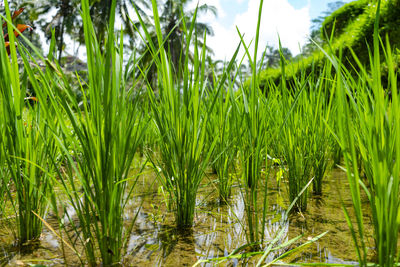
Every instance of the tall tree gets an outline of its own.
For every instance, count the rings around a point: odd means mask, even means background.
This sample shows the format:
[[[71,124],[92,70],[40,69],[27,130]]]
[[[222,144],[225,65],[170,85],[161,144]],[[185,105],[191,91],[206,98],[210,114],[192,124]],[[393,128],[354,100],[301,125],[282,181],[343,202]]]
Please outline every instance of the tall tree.
[[[67,35],[74,43],[81,44],[84,42],[82,22],[80,14],[80,0],[43,0],[39,1],[23,0],[15,0],[10,3],[10,9],[15,10],[24,6],[26,10],[19,19],[25,23],[31,25],[35,30],[30,34],[38,36],[34,39],[37,40],[36,44],[40,45],[38,31],[43,31],[48,42],[51,38],[51,33],[54,28],[58,59],[60,60],[65,49]],[[112,1],[116,1],[116,10],[119,14],[122,22],[125,33],[129,36],[131,40],[136,38],[136,33],[134,25],[132,25],[129,19],[129,10],[132,10],[132,7],[140,5],[145,8],[149,7],[148,0],[137,0],[133,1],[127,0],[92,0],[90,4],[90,13],[95,29],[97,38],[100,43],[104,43],[105,33],[107,30],[111,9],[111,5]],[[31,35],[29,40],[33,40]],[[2,7],[0,4],[0,12]]]
[[[174,70],[178,77],[184,60],[182,51],[186,50],[185,43],[185,39],[183,27],[189,28],[196,9],[189,9],[189,6],[192,0],[159,0],[159,10],[161,27],[164,40],[168,40],[165,43],[165,50],[169,53]],[[151,67],[152,63],[152,57],[148,49],[148,44],[143,44],[140,52],[142,55],[142,64],[148,68],[148,80],[154,80],[155,72],[154,68]],[[203,37],[205,33],[212,36],[213,32],[211,26],[206,23],[196,21],[194,26],[196,36],[196,40],[201,46],[203,43]],[[216,16],[217,12],[216,7],[204,4],[197,7],[197,16],[209,12]],[[152,23],[148,23],[147,29],[154,38],[154,44],[157,44],[156,40],[155,29],[152,25]],[[140,14],[144,20],[150,22],[152,21],[152,17],[145,14]],[[209,47],[208,51],[212,51]]]
[[[195,10],[190,10],[183,13],[186,9],[191,0],[166,0],[162,8],[162,12],[160,18],[164,31],[164,35],[169,35],[166,45],[166,49],[171,53],[171,59],[174,66],[179,66],[180,53],[184,47],[184,37],[182,33],[182,26],[183,19],[186,24],[186,27],[190,27],[191,20],[194,14]],[[198,37],[198,41],[201,43],[205,32],[209,35],[213,35],[212,29],[207,23],[196,22],[195,26],[195,30]],[[198,7],[198,14],[202,13],[211,12],[216,16],[216,11],[215,7],[204,4]]]
[[[150,1],[146,0],[134,0],[136,1],[129,0],[91,0],[90,12],[91,16],[95,29],[96,35],[100,43],[103,44],[106,31],[107,31],[108,23],[110,17],[111,7],[112,2],[116,1],[116,13],[117,11],[121,20],[124,32],[130,37],[131,41],[135,40],[137,36],[135,29],[135,25],[132,25],[129,15],[129,10],[136,7],[142,15],[146,15],[145,10],[148,10],[150,7]]]
[[[25,23],[30,25],[37,30],[30,33],[37,35],[37,44],[40,44],[38,32],[40,30],[44,32],[48,42],[51,37],[51,32],[54,28],[58,58],[60,60],[65,50],[67,35],[74,42],[80,44],[84,42],[83,34],[82,21],[80,15],[80,0],[44,0],[35,2],[28,0],[16,0],[11,2],[10,7],[16,9],[22,6],[26,6],[27,11],[21,18]],[[90,0],[90,12],[97,38],[100,44],[103,44],[108,26],[107,22],[110,16],[112,2],[116,1],[116,10],[121,20],[125,36],[129,37],[128,48],[133,50],[137,44],[136,40],[138,39],[137,29],[140,28],[140,22],[130,20],[130,13],[133,14],[132,10],[135,7],[147,23],[149,31],[155,33],[151,15],[149,0]],[[195,10],[189,8],[189,4],[194,1],[190,0],[158,0],[160,17],[163,30],[164,39],[169,35],[166,45],[166,50],[171,53],[171,57],[175,67],[179,67],[181,52],[184,45],[182,29],[184,20],[188,28]],[[197,22],[195,25],[198,42],[202,43],[202,39],[205,32],[209,35],[213,34],[212,28],[205,23]],[[216,16],[216,8],[205,4],[198,7],[198,14],[203,14],[209,11]],[[143,62],[151,63],[152,57],[146,50],[146,46],[142,45]],[[52,14],[50,18],[48,14]]]
[[[283,56],[287,61],[292,59],[293,57],[291,52],[288,48],[284,47],[283,46],[280,52],[279,49],[275,49],[274,47],[267,45],[264,51],[262,59],[258,62],[259,66],[261,63],[261,69],[265,69],[269,67],[279,67],[280,65],[280,61],[281,59],[280,54],[281,52]]]
[[[55,28],[55,36],[57,44],[58,56],[58,60],[61,61],[62,53],[65,43],[64,41],[65,33],[68,33],[71,37],[73,32],[77,32],[78,27],[80,27],[80,22],[77,26],[77,24],[80,20],[78,9],[78,3],[74,0],[57,0],[58,10],[56,15],[52,21],[57,21],[57,24]]]

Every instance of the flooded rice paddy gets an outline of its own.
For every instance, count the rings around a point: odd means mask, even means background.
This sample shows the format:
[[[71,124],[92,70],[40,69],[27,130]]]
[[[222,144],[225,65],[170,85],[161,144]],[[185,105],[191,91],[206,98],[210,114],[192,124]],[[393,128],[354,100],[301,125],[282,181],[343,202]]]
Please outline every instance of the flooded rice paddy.
[[[173,213],[167,211],[165,200],[155,180],[155,176],[149,168],[148,173],[139,179],[125,216],[127,226],[136,216],[136,221],[131,232],[123,264],[125,266],[191,266],[199,260],[227,256],[234,250],[247,243],[243,227],[245,223],[244,204],[241,198],[239,188],[235,187],[228,205],[219,203],[217,191],[213,182],[216,177],[212,174],[208,174],[198,195],[196,215],[193,229],[188,231],[180,231],[175,228]],[[355,251],[351,235],[342,210],[342,200],[346,207],[351,208],[350,194],[345,173],[337,168],[329,171],[325,180],[322,196],[310,196],[307,212],[290,214],[289,223],[282,223],[281,218],[288,206],[285,182],[278,187],[274,179],[269,179],[268,192],[269,219],[266,231],[268,236],[272,238],[284,226],[286,235],[281,241],[286,241],[299,235],[304,236],[298,241],[298,245],[328,230],[324,237],[297,253],[285,259],[284,263],[314,263],[357,264]],[[81,264],[75,253],[61,242],[54,232],[58,233],[57,224],[51,213],[45,218],[52,230],[46,225],[40,240],[27,245],[20,249],[14,246],[14,228],[12,218],[1,221],[0,234],[0,266],[27,266],[31,265],[58,266],[63,265],[76,266]],[[255,266],[258,258],[254,257],[250,259],[237,259],[226,261],[223,266]],[[373,243],[371,225],[367,225],[367,242],[370,248],[370,259],[374,257]],[[271,260],[289,248],[273,252],[267,260]],[[206,266],[213,266],[210,262]]]

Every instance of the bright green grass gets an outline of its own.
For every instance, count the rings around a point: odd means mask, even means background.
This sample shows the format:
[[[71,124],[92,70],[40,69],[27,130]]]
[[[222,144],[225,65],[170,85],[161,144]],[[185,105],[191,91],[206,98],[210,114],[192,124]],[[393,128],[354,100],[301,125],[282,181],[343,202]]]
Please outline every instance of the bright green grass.
[[[360,71],[357,77],[353,78],[345,68],[343,70],[341,60],[327,55],[334,64],[338,72],[337,79],[338,89],[337,98],[339,109],[339,129],[338,138],[343,150],[352,197],[355,218],[350,217],[349,212],[344,208],[352,234],[360,264],[366,267],[368,249],[365,243],[365,224],[362,207],[362,190],[367,195],[374,227],[374,238],[377,255],[377,263],[381,266],[393,266],[399,259],[397,247],[399,229],[400,199],[399,195],[400,179],[400,164],[398,159],[400,155],[400,142],[399,129],[400,117],[396,75],[394,71],[391,49],[389,45],[380,47],[380,41],[378,33],[379,13],[379,1],[375,25],[373,50],[370,54],[371,69],[369,73],[360,63]],[[384,51],[385,60],[389,68],[389,85],[387,89],[392,93],[391,99],[385,92],[381,82],[380,57],[380,48]],[[362,179],[359,164],[359,156],[361,159],[366,179]],[[389,44],[388,38],[385,43]]]
[[[99,46],[99,41],[95,37],[92,23],[90,18],[88,1],[82,0],[82,14],[85,36],[86,49],[88,57],[88,72],[89,76],[88,89],[84,95],[83,111],[79,110],[77,101],[72,98],[68,101],[60,95],[55,99],[56,105],[62,107],[73,128],[73,134],[66,134],[67,128],[63,128],[64,132],[59,144],[67,160],[67,177],[62,183],[71,204],[77,213],[80,227],[72,226],[79,237],[83,246],[88,264],[93,266],[99,263],[106,265],[120,264],[130,233],[130,227],[126,228],[124,224],[125,207],[135,184],[134,178],[128,176],[132,161],[141,138],[145,122],[141,120],[142,116],[137,106],[137,100],[132,94],[132,90],[126,89],[126,82],[121,55],[123,55],[122,32],[119,42],[114,37],[114,33],[110,31],[103,52]],[[113,3],[109,25],[110,29],[114,28],[115,1]],[[82,189],[75,186],[77,178]],[[70,216],[64,207],[65,216]],[[74,152],[75,158],[71,153],[71,148]],[[67,84],[65,89],[70,90]],[[78,191],[83,190],[83,195]],[[135,218],[131,218],[133,224]]]
[[[184,49],[182,53],[183,69],[172,70],[170,55],[164,48],[166,37],[162,34],[155,0],[152,1],[157,37],[157,44],[145,27],[143,33],[157,70],[157,84],[146,83],[147,69],[137,69],[139,59],[132,56],[126,69],[123,64],[123,33],[118,41],[113,31],[109,32],[104,47],[99,47],[90,18],[88,0],[82,0],[82,15],[88,59],[88,82],[77,76],[84,102],[79,104],[73,89],[53,56],[55,44],[53,36],[48,59],[36,54],[46,65],[45,71],[35,66],[35,58],[20,45],[19,51],[24,64],[25,75],[19,75],[15,45],[11,44],[11,60],[6,54],[4,43],[0,37],[0,101],[1,107],[0,128],[0,172],[1,176],[0,195],[0,216],[7,196],[17,215],[17,237],[21,243],[39,237],[47,209],[51,205],[58,220],[64,242],[75,246],[83,266],[114,265],[122,263],[134,217],[127,223],[123,216],[137,178],[128,175],[135,153],[139,150],[146,153],[155,168],[161,185],[168,196],[178,229],[186,229],[193,226],[196,207],[196,195],[208,168],[213,164],[218,174],[220,199],[227,201],[232,184],[237,182],[245,207],[244,229],[248,243],[239,249],[248,249],[243,255],[232,254],[219,260],[243,256],[262,255],[258,265],[267,264],[263,261],[278,246],[283,229],[271,240],[266,240],[266,225],[268,221],[267,185],[273,177],[271,156],[282,159],[280,168],[288,168],[288,187],[292,206],[302,211],[307,210],[308,186],[313,183],[315,193],[322,193],[325,173],[334,151],[339,151],[332,138],[338,142],[343,152],[352,194],[354,217],[345,210],[361,266],[367,264],[367,252],[361,197],[364,190],[371,212],[379,266],[393,266],[398,260],[397,242],[399,226],[400,146],[399,131],[400,115],[396,76],[390,47],[380,45],[376,24],[373,50],[370,55],[372,69],[367,71],[360,63],[358,75],[354,77],[343,65],[341,60],[321,50],[330,60],[318,71],[302,72],[290,83],[285,80],[285,63],[281,67],[281,84],[268,83],[268,94],[260,90],[260,70],[256,66],[262,2],[260,6],[254,55],[250,55],[249,46],[243,39],[222,75],[214,78],[214,89],[206,76],[206,35],[203,44],[196,43],[194,27],[196,13],[190,24],[183,21]],[[240,84],[236,92],[230,77],[240,46],[244,48],[252,69],[250,84]],[[389,88],[391,97],[382,90],[379,49],[381,48],[389,69]],[[40,101],[34,107],[25,107],[24,100],[28,80]],[[145,97],[134,91],[139,83],[127,81],[142,72],[142,83],[148,88]],[[54,183],[63,190],[64,196],[56,195],[52,189]],[[111,16],[108,28],[113,29],[115,17]],[[75,210],[76,216],[66,212],[70,206]],[[237,171],[235,181],[230,176],[231,170]]]
[[[49,56],[46,60],[38,54],[47,65],[45,72],[38,68],[32,68],[30,62],[36,60],[29,54],[20,49],[24,65],[39,100],[39,104],[46,116],[42,118],[43,124],[50,129],[49,138],[53,138],[61,154],[62,161],[57,162],[52,154],[48,154],[46,165],[42,161],[40,166],[55,167],[58,177],[51,180],[64,190],[65,197],[52,193],[51,201],[61,229],[65,229],[64,242],[81,246],[86,257],[79,257],[83,264],[94,266],[101,264],[108,266],[121,263],[135,217],[131,219],[130,227],[124,224],[125,207],[135,184],[135,177],[128,177],[132,162],[146,124],[137,105],[138,101],[127,86],[126,80],[133,73],[124,71],[121,55],[123,54],[122,33],[119,41],[115,39],[114,33],[110,30],[105,47],[102,51],[95,36],[89,13],[89,2],[82,0],[82,15],[88,59],[88,81],[85,85],[87,89],[81,88],[84,99],[82,107],[78,103],[73,90],[57,62],[53,62],[54,43],[54,31]],[[115,17],[111,15],[109,27],[113,30]],[[73,215],[68,213],[68,206],[72,207],[77,214]],[[46,145],[55,144],[47,139]],[[111,9],[115,12],[115,1]],[[28,144],[37,145],[31,140]],[[44,215],[39,214],[42,220]],[[81,79],[76,77],[81,84]],[[41,134],[46,133],[41,129]]]
[[[217,91],[215,90],[211,92],[217,95],[217,99],[214,110],[211,114],[209,122],[207,125],[208,135],[208,141],[211,145],[215,139],[215,144],[212,157],[212,168],[216,173],[218,177],[218,183],[217,187],[220,201],[220,203],[227,203],[230,196],[232,187],[235,181],[234,177],[237,170],[235,165],[235,161],[239,148],[237,143],[239,137],[236,132],[237,128],[236,125],[240,119],[232,108],[231,100],[232,100],[231,94],[233,93],[233,82],[229,80],[227,86],[227,90]],[[212,101],[208,101],[208,104],[212,105]],[[212,100],[214,98],[211,97],[206,99]],[[235,75],[238,75],[237,71]]]
[[[163,187],[168,193],[174,214],[176,224],[179,229],[185,229],[192,226],[194,217],[197,191],[204,176],[204,172],[209,165],[215,142],[207,146],[207,125],[210,119],[210,115],[213,110],[218,97],[219,91],[226,78],[221,79],[220,86],[210,101],[206,106],[206,80],[205,76],[206,48],[205,43],[201,46],[195,41],[194,46],[193,62],[189,63],[190,52],[189,48],[195,38],[194,25],[196,18],[196,12],[189,28],[184,27],[183,31],[184,35],[185,49],[182,53],[182,58],[185,62],[183,69],[173,71],[169,54],[164,49],[164,40],[161,31],[156,1],[152,1],[158,43],[154,44],[150,35],[145,28],[145,36],[148,47],[154,58],[154,63],[157,67],[159,99],[154,94],[155,89],[148,83],[148,92],[150,99],[154,123],[156,127],[159,140],[159,157],[153,153],[149,155],[154,165],[156,170],[160,170],[158,174],[159,180]],[[177,77],[183,77],[182,81]],[[231,68],[231,63],[227,71]],[[142,70],[144,75],[146,70]],[[186,21],[181,24],[185,25]]]
[[[267,101],[259,87],[259,70],[256,65],[259,39],[259,33],[261,25],[261,17],[263,1],[260,1],[256,35],[254,46],[254,55],[251,56],[249,50],[250,45],[246,44],[243,39],[243,35],[238,30],[241,40],[242,46],[245,48],[246,56],[250,63],[252,70],[251,82],[249,87],[244,87],[242,83],[240,90],[240,99],[232,101],[233,111],[237,113],[235,118],[240,118],[240,123],[235,131],[238,135],[239,154],[241,165],[242,174],[241,181],[239,182],[241,194],[245,205],[245,215],[246,221],[245,232],[248,243],[253,245],[252,250],[257,250],[261,248],[265,237],[265,228],[267,220],[266,214],[268,209],[267,196],[267,186],[271,164],[266,161],[267,157],[267,139],[270,132],[267,127],[268,123],[267,120],[268,116]]]
[[[49,128],[41,105],[36,105],[25,110],[24,101],[27,85],[27,76],[20,76],[15,45],[15,39],[13,34],[9,35],[11,58],[7,55],[4,42],[3,33],[0,37],[0,97],[2,120],[1,143],[2,159],[0,159],[2,179],[1,186],[2,195],[1,200],[3,205],[6,192],[16,214],[17,232],[18,243],[21,245],[30,240],[39,238],[42,230],[42,222],[39,217],[45,217],[48,205],[48,198],[52,185],[50,178],[54,170],[52,162],[57,152],[53,135]],[[9,2],[5,1],[8,22],[11,22],[11,16],[7,6]],[[12,24],[8,23],[8,32],[13,32]],[[15,198],[12,192],[15,188]],[[24,111],[28,112],[26,117]]]

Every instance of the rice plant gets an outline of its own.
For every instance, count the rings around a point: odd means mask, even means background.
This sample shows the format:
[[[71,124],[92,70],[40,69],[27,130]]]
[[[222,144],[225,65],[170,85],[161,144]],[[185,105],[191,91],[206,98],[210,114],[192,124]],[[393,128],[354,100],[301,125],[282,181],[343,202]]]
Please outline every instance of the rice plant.
[[[308,94],[308,106],[310,107],[309,111],[311,114],[311,131],[310,133],[312,137],[312,150],[313,186],[313,193],[317,195],[322,195],[323,180],[330,161],[330,146],[332,142],[331,134],[325,124],[332,124],[332,107],[334,100],[335,85],[332,81],[331,75],[332,71],[332,65],[328,60],[321,72],[317,75],[316,80],[310,78]]]
[[[238,149],[237,140],[238,136],[236,130],[235,124],[240,122],[240,118],[237,118],[237,113],[233,111],[231,102],[232,98],[230,94],[234,94],[233,89],[233,83],[228,79],[227,89],[224,88],[220,91],[215,90],[211,92],[217,94],[217,100],[215,103],[215,111],[211,115],[208,125],[208,140],[209,144],[213,144],[215,142],[212,158],[212,167],[215,171],[218,177],[218,187],[219,199],[221,203],[226,203],[231,194],[231,189],[234,182],[235,161]],[[207,100],[213,100],[213,97],[208,97]],[[214,103],[207,103],[211,105]]]
[[[11,204],[17,216],[17,238],[20,245],[30,240],[39,238],[42,231],[42,221],[34,213],[43,218],[46,213],[49,193],[52,187],[49,177],[53,169],[50,158],[55,157],[56,149],[53,136],[45,120],[41,105],[37,105],[25,107],[24,100],[26,93],[26,76],[21,77],[15,46],[16,42],[14,34],[8,34],[10,59],[7,54],[7,49],[1,32],[0,39],[0,58],[1,62],[0,77],[0,91],[2,122],[2,148],[3,160],[1,168],[3,193],[6,189]],[[8,32],[14,32],[14,28],[11,24],[12,20],[7,1],[4,2],[7,14]]]
[[[343,157],[343,152],[340,145],[335,138],[330,138],[330,146],[329,144],[330,149],[330,153],[332,161],[332,165],[335,166],[340,165]],[[338,120],[337,111],[338,113],[337,101],[334,101],[333,103],[332,114],[333,112],[331,123],[332,128],[334,132],[338,132]]]
[[[96,40],[90,16],[88,0],[82,0],[82,16],[84,24],[85,40],[88,59],[88,94],[85,98],[84,107],[84,112],[71,113],[69,105],[65,102],[61,102],[71,122],[78,141],[74,148],[81,149],[81,154],[76,166],[74,160],[69,156],[69,166],[71,172],[68,178],[70,186],[74,187],[74,178],[71,174],[76,171],[83,189],[83,200],[75,190],[66,192],[76,210],[81,226],[78,231],[82,231],[81,239],[85,247],[86,256],[90,265],[96,265],[98,262],[95,248],[99,248],[102,265],[121,264],[123,250],[129,235],[129,229],[124,228],[124,213],[126,204],[134,185],[132,178],[128,176],[132,161],[138,146],[145,123],[141,120],[141,115],[138,111],[136,99],[131,98],[132,90],[127,91],[123,73],[122,57],[123,53],[123,35],[121,31],[119,47],[116,47],[114,35],[115,8],[116,2],[112,4],[108,35],[104,52],[98,47],[102,40]]]
[[[66,237],[82,246],[86,257],[81,259],[82,263],[96,266],[100,263],[107,266],[121,263],[131,227],[124,227],[124,212],[136,180],[129,176],[130,168],[145,126],[137,107],[137,100],[133,96],[133,89],[126,89],[126,80],[133,72],[124,73],[122,55],[123,55],[122,33],[118,44],[113,31],[109,31],[105,47],[101,49],[93,28],[90,16],[88,0],[82,0],[82,16],[84,28],[86,49],[88,57],[88,75],[87,90],[82,86],[83,81],[78,77],[84,99],[81,109],[72,89],[57,62],[53,62],[54,40],[54,32],[49,59],[45,61],[48,67],[45,73],[39,69],[33,70],[28,63],[35,60],[30,55],[22,54],[30,78],[37,93],[47,96],[48,110],[59,122],[58,126],[48,121],[64,159],[63,168],[53,160],[53,166],[57,166],[58,177],[55,181],[63,190],[68,201],[53,193],[51,197],[61,228],[65,229]],[[113,1],[109,29],[114,29],[115,13],[115,3]],[[61,205],[63,212],[58,211],[56,204]],[[39,80],[34,71],[39,72]],[[76,214],[72,214],[70,205]],[[135,218],[131,218],[132,225]]]
[[[268,209],[267,196],[267,186],[271,164],[266,161],[267,155],[267,138],[269,131],[267,127],[267,100],[264,96],[259,86],[259,71],[257,64],[257,56],[263,0],[260,1],[256,35],[254,46],[254,56],[250,56],[249,47],[244,41],[243,37],[238,30],[241,40],[252,69],[252,73],[250,86],[241,86],[239,91],[241,95],[239,101],[232,101],[233,109],[237,114],[235,118],[241,118],[242,123],[237,126],[241,127],[235,130],[239,136],[238,141],[240,148],[239,153],[242,175],[240,185],[241,192],[245,205],[246,226],[245,231],[248,244],[252,244],[252,250],[258,250],[263,242],[265,237],[266,214]]]
[[[370,60],[371,68],[370,73],[360,64],[360,71],[357,78],[353,79],[347,70],[342,67],[341,60],[328,55],[338,72],[337,79],[338,88],[337,97],[339,112],[339,141],[343,150],[355,216],[355,223],[351,218],[348,211],[344,209],[354,242],[359,260],[361,266],[367,266],[367,255],[368,251],[365,239],[365,224],[362,207],[362,190],[366,195],[369,201],[374,229],[374,237],[376,253],[376,262],[381,266],[394,266],[399,259],[398,246],[400,199],[399,195],[400,179],[400,140],[399,131],[400,115],[397,82],[394,70],[392,51],[387,38],[386,40],[387,46],[381,48],[378,30],[380,9],[380,1],[378,1],[374,32],[374,41],[373,50],[370,54]],[[381,82],[380,53],[381,49],[389,69],[387,90],[391,92],[391,99],[385,92]],[[363,180],[360,176],[357,151],[359,151],[367,180]],[[357,86],[357,93],[352,90],[353,86]],[[354,125],[352,118],[358,122]]]
[[[194,15],[190,27],[186,29],[186,22],[182,21],[184,37],[185,50],[181,52],[181,58],[184,62],[182,70],[172,70],[171,55],[164,50],[164,41],[161,31],[156,1],[152,0],[154,19],[154,24],[156,28],[158,44],[153,43],[151,37],[145,29],[146,39],[154,59],[157,69],[159,100],[154,93],[155,89],[148,83],[148,91],[150,98],[154,121],[160,141],[159,146],[159,160],[157,155],[150,155],[151,160],[159,173],[159,180],[163,187],[168,193],[175,216],[175,221],[178,228],[184,229],[192,226],[195,212],[196,194],[210,160],[215,145],[215,141],[208,147],[206,143],[207,137],[207,124],[216,101],[215,96],[210,105],[204,105],[204,99],[206,95],[206,80],[204,71],[206,59],[206,36],[204,36],[204,43],[201,47],[195,40],[193,55],[189,55],[193,37],[196,33],[194,27],[197,12]],[[193,57],[193,62],[189,63],[189,57]],[[221,88],[225,78],[219,83]],[[182,81],[177,77],[183,77]]]
[[[279,102],[281,112],[279,116],[282,129],[281,142],[280,147],[288,168],[288,181],[289,197],[291,202],[297,197],[299,193],[310,180],[313,180],[313,193],[321,196],[322,192],[323,178],[329,163],[331,136],[329,129],[326,125],[331,123],[334,87],[331,77],[332,64],[328,62],[324,65],[320,71],[314,69],[309,73],[301,72],[299,76],[294,79],[293,83],[286,85],[284,73],[281,84],[282,101]],[[305,211],[307,207],[308,190],[307,189],[299,199],[296,205],[296,209],[300,211]]]
[[[306,78],[303,76],[300,81],[296,81],[294,88],[289,90],[283,85],[283,93],[282,109],[286,111],[287,120],[283,122],[281,141],[284,158],[287,164],[288,170],[288,179],[289,201],[292,202],[296,198],[312,177],[313,159],[313,149],[312,122],[313,113],[308,102],[308,97],[305,88],[307,85]],[[308,190],[306,190],[298,199],[294,210],[305,211],[307,207]]]

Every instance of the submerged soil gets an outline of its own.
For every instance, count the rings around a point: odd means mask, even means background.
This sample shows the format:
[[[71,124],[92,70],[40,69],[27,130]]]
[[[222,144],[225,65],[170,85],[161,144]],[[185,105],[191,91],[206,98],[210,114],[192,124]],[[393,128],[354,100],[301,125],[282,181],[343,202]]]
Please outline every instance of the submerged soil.
[[[140,178],[132,198],[129,202],[125,217],[127,225],[137,216],[129,241],[123,264],[127,266],[191,266],[200,260],[226,256],[239,247],[246,244],[246,237],[242,226],[245,222],[244,205],[238,188],[233,188],[233,193],[228,205],[219,203],[218,196],[214,182],[216,176],[208,174],[198,194],[195,221],[192,230],[175,229],[173,213],[167,211],[165,200],[156,183],[154,174],[149,170],[148,174]],[[300,235],[304,236],[292,248],[328,230],[325,236],[294,255],[284,259],[284,263],[315,263],[356,264],[357,259],[353,242],[342,208],[342,203],[351,211],[351,202],[349,188],[345,173],[338,169],[332,169],[325,178],[322,196],[315,197],[310,195],[307,212],[290,214],[289,223],[282,223],[281,218],[288,206],[287,188],[283,181],[278,188],[275,179],[271,178],[268,187],[268,195],[269,219],[266,230],[266,237],[273,238],[281,228],[285,227],[285,236],[281,241],[286,241]],[[14,245],[15,228],[12,218],[0,221],[0,266],[12,266],[34,264],[49,266],[67,265],[72,266],[81,264],[76,254],[62,244],[53,232],[45,227],[41,239],[18,250]],[[226,266],[255,266],[256,258],[245,260],[232,260],[225,262]],[[374,253],[370,221],[365,217],[367,242],[370,247],[371,260]],[[46,221],[57,231],[57,221],[49,215]],[[266,260],[270,260],[288,249],[282,249],[271,254]],[[367,200],[364,204],[366,217],[368,217]],[[83,253],[78,247],[78,252]]]

